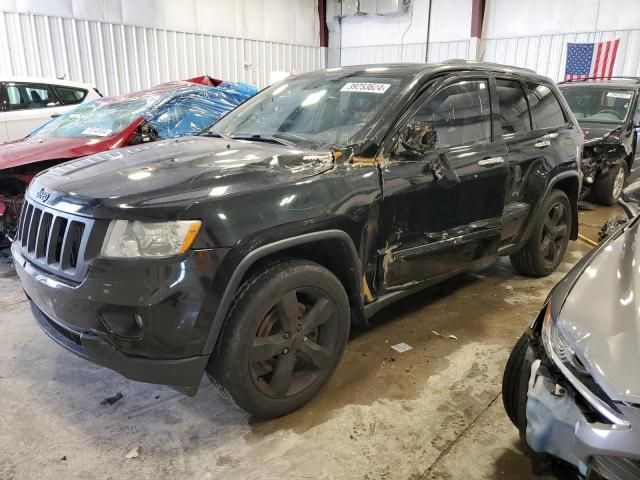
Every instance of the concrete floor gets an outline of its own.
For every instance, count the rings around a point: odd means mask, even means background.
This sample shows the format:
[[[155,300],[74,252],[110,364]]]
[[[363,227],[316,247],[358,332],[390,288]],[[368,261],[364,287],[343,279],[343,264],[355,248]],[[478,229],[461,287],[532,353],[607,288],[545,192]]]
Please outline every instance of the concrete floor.
[[[534,280],[515,275],[506,258],[478,273],[461,276],[389,307],[375,316],[373,329],[355,334],[337,371],[327,387],[307,407],[284,418],[257,424],[219,398],[205,380],[196,398],[186,398],[168,388],[129,381],[112,372],[90,364],[61,349],[41,333],[33,321],[15,275],[5,266],[0,268],[0,479],[154,479],[158,478],[231,479],[360,479],[364,480],[419,479],[532,479],[531,464],[519,450],[517,433],[503,412],[500,390],[502,370],[512,347],[538,310],[549,290],[590,247],[582,241],[572,242],[559,271],[549,278]],[[580,215],[584,224],[601,224],[614,210],[600,209]],[[125,396],[112,406],[101,406],[100,401],[119,392]],[[414,348],[400,355],[389,347],[402,341]],[[596,239],[596,228],[582,227],[582,234]],[[127,452],[141,446],[139,458],[126,459]]]

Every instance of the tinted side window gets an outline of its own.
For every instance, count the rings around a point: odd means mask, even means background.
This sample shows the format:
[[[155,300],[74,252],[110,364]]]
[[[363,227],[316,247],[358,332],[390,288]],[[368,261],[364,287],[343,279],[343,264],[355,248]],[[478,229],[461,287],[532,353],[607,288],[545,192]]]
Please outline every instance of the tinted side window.
[[[45,85],[37,84],[32,84],[12,83],[7,85],[7,93],[9,101],[9,110],[16,110],[51,107],[57,105],[56,101],[49,87]]]
[[[58,86],[53,86],[58,96],[61,100],[63,104],[68,105],[76,104],[81,102],[87,96],[87,91],[83,89],[74,88],[70,87]]]
[[[491,121],[490,100],[487,81],[481,80],[472,80],[470,81],[462,81],[444,88],[429,100],[425,102],[415,114],[411,122],[421,122],[430,123],[436,133],[436,146],[441,147],[463,145],[480,141],[491,141]]]
[[[566,124],[566,119],[559,103],[556,97],[550,88],[544,85],[528,82],[527,86],[529,90],[529,101],[535,125],[537,129],[548,128],[553,128],[562,126]]]
[[[519,133],[531,131],[531,122],[527,103],[524,91],[519,81],[502,79],[497,79],[496,83],[498,99],[500,107],[500,111],[498,115],[500,128],[499,132],[501,135]]]

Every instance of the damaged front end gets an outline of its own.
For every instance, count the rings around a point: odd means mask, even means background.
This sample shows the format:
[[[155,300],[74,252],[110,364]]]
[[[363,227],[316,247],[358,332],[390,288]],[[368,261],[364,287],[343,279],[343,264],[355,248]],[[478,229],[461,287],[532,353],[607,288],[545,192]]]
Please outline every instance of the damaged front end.
[[[544,309],[529,334],[535,357],[531,370],[527,395],[526,416],[527,420],[526,437],[528,445],[535,452],[549,454],[576,466],[587,479],[596,478],[623,480],[640,478],[640,432],[636,426],[640,426],[640,409],[635,405],[612,401],[598,385],[555,323],[550,302]]]
[[[16,230],[17,223],[22,207],[25,192],[34,175],[37,173],[23,168],[15,168],[0,171],[0,249],[7,243],[12,241]]]
[[[588,130],[584,133],[591,137],[585,143],[581,165],[581,170],[584,178],[582,196],[586,196],[597,181],[602,177],[608,174],[612,168],[625,161],[631,153],[625,145],[619,134],[621,129],[617,128],[602,135],[594,135],[594,132]]]

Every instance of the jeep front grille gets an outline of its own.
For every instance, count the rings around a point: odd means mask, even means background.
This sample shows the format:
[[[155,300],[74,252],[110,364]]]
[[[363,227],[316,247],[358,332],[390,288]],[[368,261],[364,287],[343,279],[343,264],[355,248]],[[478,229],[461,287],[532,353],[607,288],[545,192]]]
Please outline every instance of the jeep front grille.
[[[95,221],[89,218],[81,217],[55,210],[37,203],[29,199],[25,199],[20,219],[16,240],[20,242],[22,254],[27,260],[41,268],[56,275],[75,281],[80,281],[85,277],[87,270],[86,256],[88,243]]]

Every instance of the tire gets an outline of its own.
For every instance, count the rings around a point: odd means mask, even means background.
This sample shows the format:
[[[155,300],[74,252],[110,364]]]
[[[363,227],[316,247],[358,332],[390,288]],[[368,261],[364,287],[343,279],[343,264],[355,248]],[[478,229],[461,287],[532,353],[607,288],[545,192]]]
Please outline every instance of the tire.
[[[347,344],[350,328],[350,313],[347,295],[341,283],[335,275],[325,268],[313,262],[294,260],[276,262],[252,276],[239,288],[228,314],[215,350],[207,368],[210,379],[223,396],[255,418],[266,419],[285,415],[300,408],[312,399],[331,377]]]
[[[598,177],[593,188],[593,196],[595,201],[600,204],[610,206],[615,204],[621,195],[628,176],[628,168],[625,162],[622,161],[611,167],[607,173]]]
[[[526,415],[526,409],[528,385],[532,365],[534,361],[534,354],[531,348],[528,335],[524,334],[517,342],[511,353],[506,365],[503,376],[502,391],[503,404],[506,412],[512,423],[518,428],[521,438],[526,446],[526,428],[527,424]]]
[[[567,195],[561,190],[553,189],[543,202],[540,214],[529,239],[522,249],[510,256],[510,260],[514,268],[521,274],[532,277],[543,277],[549,275],[555,271],[560,263],[566,251],[568,245],[570,234],[572,209]]]

